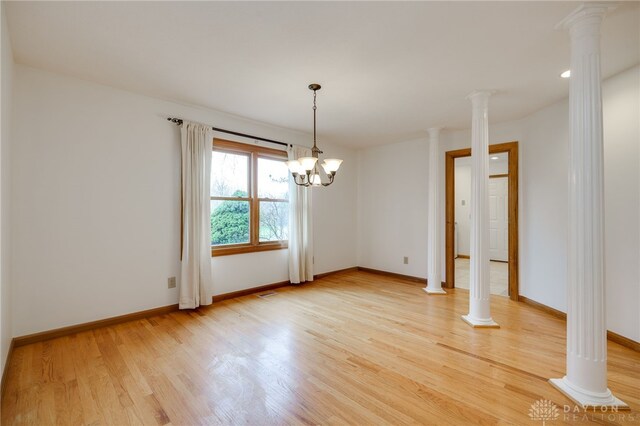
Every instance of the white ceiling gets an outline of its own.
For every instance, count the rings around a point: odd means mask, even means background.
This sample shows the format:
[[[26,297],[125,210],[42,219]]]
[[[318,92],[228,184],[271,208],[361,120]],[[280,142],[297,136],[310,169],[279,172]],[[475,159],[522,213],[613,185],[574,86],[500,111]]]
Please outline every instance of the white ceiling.
[[[7,17],[16,62],[178,102],[204,106],[280,126],[306,131],[311,130],[311,94],[306,86],[313,81],[324,85],[318,96],[318,135],[349,146],[379,145],[423,135],[427,127],[468,128],[470,121],[470,104],[464,97],[474,89],[491,89],[500,91],[491,99],[490,119],[492,123],[520,118],[568,95],[568,81],[557,76],[569,66],[569,38],[565,32],[555,30],[554,25],[580,4],[571,2],[42,2],[6,2]],[[605,19],[602,41],[602,67],[604,78],[640,63],[640,8],[638,2],[622,4]]]

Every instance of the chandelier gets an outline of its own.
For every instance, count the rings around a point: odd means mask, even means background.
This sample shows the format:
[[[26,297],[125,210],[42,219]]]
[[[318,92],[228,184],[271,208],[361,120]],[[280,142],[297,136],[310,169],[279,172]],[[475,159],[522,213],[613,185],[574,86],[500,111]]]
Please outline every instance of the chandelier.
[[[321,89],[320,84],[309,84],[308,88],[313,91],[313,145],[311,157],[302,157],[295,160],[287,161],[286,163],[293,177],[294,181],[297,185],[306,187],[313,186],[328,186],[333,183],[336,173],[340,166],[343,160],[337,159],[325,159],[321,166],[328,178],[328,182],[323,182],[318,167],[318,155],[324,153],[316,146],[316,92]]]

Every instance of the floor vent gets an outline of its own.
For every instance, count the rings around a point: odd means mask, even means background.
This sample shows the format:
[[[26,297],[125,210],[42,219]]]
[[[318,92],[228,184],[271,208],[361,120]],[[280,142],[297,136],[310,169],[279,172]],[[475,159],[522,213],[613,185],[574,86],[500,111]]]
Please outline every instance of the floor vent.
[[[277,295],[277,292],[273,291],[275,292],[271,292],[260,294],[259,293],[258,297],[263,298],[265,298]]]

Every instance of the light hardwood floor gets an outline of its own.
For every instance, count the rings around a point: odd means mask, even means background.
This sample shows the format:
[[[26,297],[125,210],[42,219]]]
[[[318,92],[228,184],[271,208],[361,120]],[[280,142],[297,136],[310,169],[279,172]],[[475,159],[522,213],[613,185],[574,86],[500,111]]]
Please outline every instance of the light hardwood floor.
[[[564,375],[565,322],[508,298],[492,296],[493,317],[503,326],[499,329],[472,329],[459,318],[468,311],[468,293],[460,289],[445,296],[427,296],[419,284],[363,272],[351,272],[329,276],[306,286],[281,288],[276,296],[265,298],[251,296],[225,301],[200,311],[175,313],[104,328],[17,348],[11,361],[6,391],[2,398],[2,424],[181,425],[212,424],[268,425],[273,424],[512,424],[537,425],[527,416],[532,403],[544,397],[561,407],[560,419],[546,424],[567,423],[561,406],[573,404],[547,383],[547,379]],[[640,423],[640,354],[609,341],[609,385],[613,392],[631,406],[632,411],[612,416],[588,413],[586,418],[601,423]]]

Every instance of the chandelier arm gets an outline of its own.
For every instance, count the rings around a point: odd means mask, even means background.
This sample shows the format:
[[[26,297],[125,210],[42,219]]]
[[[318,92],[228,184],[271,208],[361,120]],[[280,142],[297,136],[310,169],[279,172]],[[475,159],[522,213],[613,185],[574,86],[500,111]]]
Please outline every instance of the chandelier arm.
[[[329,180],[329,182],[327,183],[322,183],[322,186],[326,186],[324,187],[331,185],[333,183],[335,174],[328,174]]]
[[[306,181],[306,176],[304,175],[297,174],[293,175],[294,183],[299,186],[306,187],[307,187],[310,185],[309,181]],[[298,176],[300,177],[300,181],[302,182],[298,182]]]

